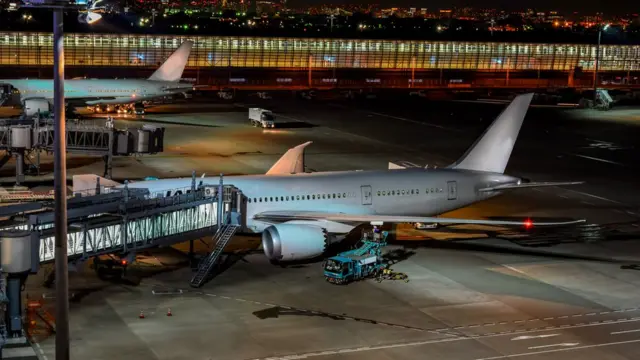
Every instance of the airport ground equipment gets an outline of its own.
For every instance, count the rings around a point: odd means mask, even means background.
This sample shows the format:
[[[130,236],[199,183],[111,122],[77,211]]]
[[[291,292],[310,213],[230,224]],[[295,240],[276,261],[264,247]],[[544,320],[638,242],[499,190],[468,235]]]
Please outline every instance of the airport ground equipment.
[[[345,284],[367,278],[376,276],[388,266],[382,257],[382,248],[387,245],[386,240],[388,232],[384,231],[380,233],[365,232],[360,242],[360,246],[356,249],[347,251],[339,254],[326,260],[324,264],[324,272],[325,278],[328,282],[336,284]]]
[[[406,282],[409,282],[409,278],[407,274],[405,273],[399,272],[395,272],[390,269],[385,269],[379,273],[376,278],[377,282],[381,282],[385,280],[398,280]]]
[[[271,111],[269,110],[258,108],[249,108],[249,119],[251,123],[255,128],[259,126],[263,128],[274,128],[274,121],[275,117]]]
[[[104,126],[94,126],[70,123],[66,127],[66,134],[67,152],[87,155],[102,156],[105,162],[104,176],[110,179],[112,170],[112,160],[114,156],[125,156],[145,154],[155,154],[163,151],[164,128],[145,125],[141,128],[117,129],[108,123]],[[5,155],[0,161],[0,168],[4,165],[14,156],[16,160],[16,184],[21,184],[24,180],[25,172],[24,165],[28,161],[38,175],[40,167],[40,156],[42,152],[52,153],[54,145],[54,127],[53,120],[44,118],[26,119],[10,119],[0,119],[0,150],[5,150]]]
[[[202,260],[198,267],[198,269],[191,281],[191,286],[196,288],[200,287],[204,283],[216,264],[222,252],[237,230],[241,226],[234,224],[228,224],[218,229],[213,239],[215,246],[214,250]]]
[[[217,229],[226,229],[229,224],[237,226],[234,230],[242,226],[240,210],[244,201],[242,194],[232,185],[222,184],[222,177],[219,185],[196,184],[195,175],[191,187],[172,192],[173,196],[162,196],[162,192],[152,194],[146,189],[129,188],[126,184],[120,188],[108,188],[98,184],[88,197],[76,194],[68,199],[68,256],[71,268],[78,267],[91,257],[108,254],[128,257],[145,248],[168,245],[195,240],[214,234]],[[40,264],[53,262],[55,258],[54,243],[54,214],[52,201],[38,201],[4,206],[0,207],[0,218],[5,220],[0,223],[0,265],[7,280],[7,297],[9,301],[7,321],[7,329],[10,336],[23,333],[20,289],[28,275],[38,272]],[[229,234],[226,230],[222,234]]]

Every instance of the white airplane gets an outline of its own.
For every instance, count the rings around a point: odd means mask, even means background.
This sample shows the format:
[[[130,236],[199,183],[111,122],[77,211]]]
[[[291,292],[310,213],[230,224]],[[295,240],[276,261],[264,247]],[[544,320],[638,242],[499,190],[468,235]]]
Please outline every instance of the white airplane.
[[[189,57],[193,45],[192,41],[185,41],[148,79],[73,79],[64,81],[64,93],[66,106],[70,108],[89,105],[141,103],[156,98],[183,93],[195,89],[193,84],[179,82]],[[24,107],[25,115],[32,116],[39,112],[48,112],[52,109],[53,97],[53,80],[29,79],[22,79],[18,80],[0,80],[0,84],[9,84],[20,92],[20,100]]]
[[[245,211],[247,231],[262,234],[262,243],[265,254],[270,260],[289,261],[313,258],[322,254],[330,243],[338,241],[361,223],[402,223],[473,224],[513,226],[554,226],[580,223],[585,220],[557,222],[506,221],[445,218],[436,216],[496,196],[508,190],[543,186],[572,185],[581,182],[525,183],[521,179],[503,174],[533,95],[525,94],[517,97],[458,161],[448,167],[439,169],[413,168],[378,171],[353,171],[304,173],[304,150],[311,142],[304,143],[287,151],[264,175],[230,176],[225,178],[225,182],[239,188],[246,197]],[[191,178],[175,178],[129,183],[129,188],[148,188],[152,197],[167,196],[191,187]],[[97,175],[78,175],[73,177],[73,192],[91,191],[96,188]],[[122,187],[123,185],[101,178],[100,185]],[[202,178],[202,183],[214,185],[220,181],[216,178]]]

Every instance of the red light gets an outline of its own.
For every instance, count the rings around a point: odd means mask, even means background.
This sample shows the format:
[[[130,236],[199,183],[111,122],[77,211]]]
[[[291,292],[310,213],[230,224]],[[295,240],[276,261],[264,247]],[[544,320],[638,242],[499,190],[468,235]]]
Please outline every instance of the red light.
[[[121,265],[124,266],[126,266],[128,262],[127,261],[126,259],[122,259],[121,261]]]
[[[527,229],[531,229],[529,228],[533,227],[533,222],[529,219],[528,219],[524,221],[524,227]]]

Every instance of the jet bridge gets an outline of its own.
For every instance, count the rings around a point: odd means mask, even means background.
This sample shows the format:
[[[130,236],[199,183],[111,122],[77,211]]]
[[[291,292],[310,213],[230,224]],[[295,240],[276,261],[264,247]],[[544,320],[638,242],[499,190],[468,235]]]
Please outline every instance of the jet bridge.
[[[68,152],[88,155],[103,156],[105,163],[104,177],[111,178],[113,156],[126,156],[140,154],[155,154],[163,151],[164,128],[145,125],[140,128],[116,129],[109,120],[105,126],[93,126],[70,122],[66,126],[66,140]],[[49,119],[36,118],[32,119],[0,119],[0,149],[6,152],[4,158],[0,159],[0,167],[6,164],[14,154],[16,161],[16,185],[24,181],[25,172],[24,167],[26,161],[30,161],[37,175],[39,174],[40,164],[40,154],[44,152],[52,153],[54,146],[54,127],[53,120]],[[35,160],[30,158],[32,153]]]
[[[126,183],[123,188],[107,188],[99,185],[86,196],[75,194],[68,199],[68,257],[72,264],[81,264],[90,257],[106,254],[119,254],[124,256],[149,247],[162,246],[194,240],[215,234],[214,240],[218,240],[216,250],[207,257],[197,273],[198,285],[202,284],[221,254],[222,250],[233,234],[243,226],[241,211],[244,200],[242,193],[232,185],[224,185],[221,177],[218,185],[200,183],[197,187],[194,174],[191,187],[172,192],[176,195],[166,197],[148,193],[148,189],[129,188]],[[29,274],[36,273],[42,263],[55,261],[54,214],[53,201],[41,201],[0,207],[0,241],[1,269],[6,274],[9,304],[7,326],[9,334],[19,336],[22,330],[20,289]],[[0,288],[0,302],[3,296]]]

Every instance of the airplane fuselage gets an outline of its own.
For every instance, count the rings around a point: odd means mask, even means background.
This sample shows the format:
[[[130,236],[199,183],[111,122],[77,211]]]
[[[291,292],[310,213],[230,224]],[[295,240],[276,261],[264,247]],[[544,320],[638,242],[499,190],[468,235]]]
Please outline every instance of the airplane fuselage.
[[[69,103],[82,103],[87,105],[110,104],[125,104],[139,102],[185,92],[193,89],[193,84],[137,79],[72,79],[64,81],[64,90],[65,100]],[[0,80],[0,83],[10,84],[19,91],[21,103],[29,99],[46,99],[51,103],[53,98],[53,80],[22,79],[20,80]]]
[[[245,211],[248,231],[259,233],[274,223],[256,219],[255,215],[267,211],[312,211],[366,215],[433,216],[464,207],[500,194],[500,192],[478,192],[479,189],[506,183],[514,183],[520,179],[505,175],[475,171],[444,169],[404,169],[402,170],[328,172],[288,175],[257,175],[224,177],[224,183],[236,186],[247,199]],[[192,178],[181,178],[136,182],[128,184],[129,188],[148,188],[153,197],[171,195],[179,191],[186,192],[191,186]],[[331,233],[348,233],[354,226],[327,221],[322,225]],[[208,177],[196,180],[206,185],[215,185],[219,183],[219,177]]]

